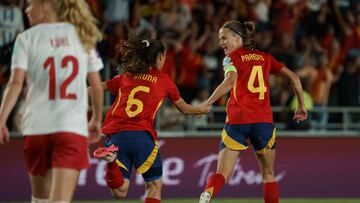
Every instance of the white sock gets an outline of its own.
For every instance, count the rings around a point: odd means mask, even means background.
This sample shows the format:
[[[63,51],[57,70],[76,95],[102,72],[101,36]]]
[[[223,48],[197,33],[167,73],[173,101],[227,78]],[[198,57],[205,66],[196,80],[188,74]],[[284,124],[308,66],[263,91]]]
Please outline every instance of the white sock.
[[[50,200],[48,199],[39,199],[32,196],[31,199],[31,203],[50,203]]]
[[[69,203],[71,202],[65,201],[54,201],[51,203]]]

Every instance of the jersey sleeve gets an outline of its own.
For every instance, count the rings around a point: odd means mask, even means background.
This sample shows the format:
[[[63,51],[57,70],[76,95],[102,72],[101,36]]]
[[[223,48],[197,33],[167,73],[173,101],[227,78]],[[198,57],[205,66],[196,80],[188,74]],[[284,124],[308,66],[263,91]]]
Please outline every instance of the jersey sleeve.
[[[273,56],[269,55],[270,56],[271,64],[271,73],[276,74],[278,74],[280,70],[284,67],[284,64],[276,60]]]
[[[28,48],[27,41],[24,34],[19,34],[17,38],[16,39],[13,50],[11,62],[11,69],[19,68],[24,70],[26,71],[28,67],[29,50]]]
[[[235,66],[235,59],[230,53],[230,55],[225,57],[223,60],[223,64],[224,74],[226,75],[227,73],[232,71],[237,72],[237,70]]]
[[[173,103],[177,101],[181,98],[180,95],[179,91],[177,87],[174,82],[170,79],[171,78],[167,76],[167,81],[168,81],[166,85],[167,85],[168,89],[168,91],[167,95],[171,101],[172,103],[173,101]]]
[[[113,79],[109,80],[106,81],[106,84],[111,93],[111,94],[116,95],[118,95],[118,91],[121,85],[120,86],[121,82],[121,76],[117,75],[119,76],[115,76]]]
[[[95,72],[100,70],[104,67],[103,63],[96,50],[94,49],[90,50],[90,51],[88,55],[88,72]]]

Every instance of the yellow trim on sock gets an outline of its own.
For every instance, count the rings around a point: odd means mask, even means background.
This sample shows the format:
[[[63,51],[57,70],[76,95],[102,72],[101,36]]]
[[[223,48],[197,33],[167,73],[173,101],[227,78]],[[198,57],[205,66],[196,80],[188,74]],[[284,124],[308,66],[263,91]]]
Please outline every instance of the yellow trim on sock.
[[[207,189],[206,188],[205,192],[209,192],[211,195],[212,196],[214,188],[215,187],[211,187]]]

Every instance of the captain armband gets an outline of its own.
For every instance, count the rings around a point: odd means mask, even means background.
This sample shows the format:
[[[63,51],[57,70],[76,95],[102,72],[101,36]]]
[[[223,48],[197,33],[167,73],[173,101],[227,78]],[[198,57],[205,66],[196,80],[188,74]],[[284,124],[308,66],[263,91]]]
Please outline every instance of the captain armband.
[[[232,65],[229,65],[225,67],[224,68],[224,75],[226,76],[227,73],[232,71],[237,72],[237,70],[235,66],[231,64]]]

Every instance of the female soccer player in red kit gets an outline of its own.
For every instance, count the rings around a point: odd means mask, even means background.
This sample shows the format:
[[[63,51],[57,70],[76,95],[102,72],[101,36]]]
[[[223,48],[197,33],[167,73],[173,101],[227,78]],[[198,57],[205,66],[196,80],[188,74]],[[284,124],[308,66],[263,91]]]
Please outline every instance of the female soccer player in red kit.
[[[154,125],[154,119],[157,112],[166,98],[170,99],[183,114],[203,114],[209,111],[210,107],[205,105],[196,107],[189,105],[180,97],[179,92],[175,84],[167,74],[161,71],[165,61],[165,48],[161,42],[157,40],[144,40],[140,37],[135,35],[120,45],[120,51],[122,66],[124,73],[117,76],[110,80],[103,82],[103,89],[108,90],[117,97],[112,106],[108,111],[104,123],[103,131],[108,137],[105,146],[108,148],[101,148],[95,151],[95,156],[107,159],[111,152],[118,151],[112,148],[119,148],[117,155],[116,160],[108,163],[106,171],[106,182],[114,197],[118,198],[122,198],[126,196],[129,186],[129,179],[133,165],[137,172],[144,177],[147,193],[144,203],[158,203],[161,201],[162,173],[162,166],[157,139],[157,135]]]
[[[22,132],[24,136],[24,153],[32,190],[32,203],[48,203],[52,202],[65,203],[71,202],[81,169],[89,167],[88,152],[88,136],[93,141],[99,138],[101,131],[103,96],[99,71],[103,66],[102,62],[95,52],[94,48],[97,40],[101,39],[101,34],[96,26],[95,21],[84,0],[28,0],[27,15],[32,28],[18,35],[14,47],[12,59],[12,72],[3,97],[0,109],[0,145],[4,140],[8,142],[9,134],[6,125],[6,121],[17,100],[26,78],[28,90],[25,103],[25,111],[22,121]],[[93,115],[88,125],[87,115],[88,107],[87,85],[86,80],[94,87],[92,91]]]
[[[299,104],[295,112],[294,117],[298,122],[307,119],[307,112],[304,106],[302,87],[298,76],[275,59],[269,54],[259,51],[255,49],[255,27],[253,23],[249,22],[241,23],[237,21],[229,21],[224,24],[219,32],[220,45],[224,50],[226,56],[223,61],[223,66],[225,73],[225,78],[205,103],[207,105],[211,105],[221,97],[231,91],[227,106],[227,114],[226,123],[222,133],[222,137],[216,173],[209,177],[204,191],[200,197],[199,203],[207,203],[211,200],[230,178],[233,172],[236,161],[241,151],[248,148],[247,139],[249,139],[254,149],[263,179],[264,197],[265,203],[278,203],[279,199],[279,192],[278,185],[275,179],[274,171],[275,155],[275,143],[276,131],[273,121],[270,103],[269,74],[271,73],[283,75],[291,80],[291,84],[296,95]]]

